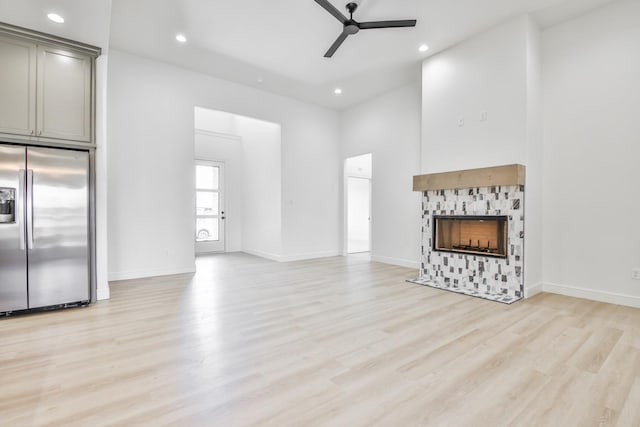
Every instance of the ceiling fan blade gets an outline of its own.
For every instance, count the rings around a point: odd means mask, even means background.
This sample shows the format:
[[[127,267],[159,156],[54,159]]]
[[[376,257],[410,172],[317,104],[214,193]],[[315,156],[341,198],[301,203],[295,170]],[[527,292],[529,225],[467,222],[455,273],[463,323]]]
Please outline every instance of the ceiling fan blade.
[[[358,23],[358,27],[361,29],[370,29],[387,28],[410,27],[415,27],[417,22],[416,20],[394,20],[392,21],[375,21]]]
[[[343,24],[345,24],[348,20],[340,11],[327,0],[315,0],[317,4],[318,4],[322,7],[337,19]]]
[[[344,32],[340,34],[340,35],[325,54],[324,57],[327,58],[331,58],[344,41],[345,41],[349,34],[346,32]]]

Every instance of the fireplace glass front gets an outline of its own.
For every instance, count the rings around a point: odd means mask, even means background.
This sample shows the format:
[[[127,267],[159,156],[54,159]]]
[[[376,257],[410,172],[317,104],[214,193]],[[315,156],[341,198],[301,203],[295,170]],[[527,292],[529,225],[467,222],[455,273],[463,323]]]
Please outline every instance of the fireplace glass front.
[[[434,223],[433,250],[440,251],[471,254],[507,258],[507,232],[508,216],[434,216]]]

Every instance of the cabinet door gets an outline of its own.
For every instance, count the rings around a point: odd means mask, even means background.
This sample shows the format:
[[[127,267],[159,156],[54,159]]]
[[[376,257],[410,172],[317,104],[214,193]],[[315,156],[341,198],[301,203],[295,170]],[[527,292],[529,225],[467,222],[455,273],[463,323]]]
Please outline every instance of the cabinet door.
[[[23,135],[30,135],[35,132],[36,110],[36,45],[26,41],[17,40],[5,37],[0,37],[0,133]]]
[[[88,56],[76,52],[45,46],[38,46],[37,78],[38,82],[37,93],[37,136],[88,142],[91,140],[91,116],[92,84],[91,77],[92,59]]]

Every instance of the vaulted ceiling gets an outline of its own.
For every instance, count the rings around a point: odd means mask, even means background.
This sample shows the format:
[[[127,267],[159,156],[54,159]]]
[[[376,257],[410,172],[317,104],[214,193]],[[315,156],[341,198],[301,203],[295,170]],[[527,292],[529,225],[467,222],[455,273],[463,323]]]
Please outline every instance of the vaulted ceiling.
[[[417,78],[422,60],[506,19],[530,12],[544,28],[613,0],[361,0],[355,18],[359,20],[418,19],[417,27],[410,29],[366,30],[348,38],[332,59],[323,58],[324,53],[342,30],[341,24],[312,0],[19,0],[0,0],[0,20],[102,46],[138,54],[206,73],[218,77],[333,108],[342,109]],[[65,24],[57,25],[48,21],[45,14],[54,9],[67,18]],[[338,9],[343,10],[347,0],[330,0]],[[187,36],[187,43],[179,43],[174,39],[177,32]],[[427,44],[431,47],[425,54],[418,51],[420,44]],[[343,88],[342,96],[332,94],[335,87]]]

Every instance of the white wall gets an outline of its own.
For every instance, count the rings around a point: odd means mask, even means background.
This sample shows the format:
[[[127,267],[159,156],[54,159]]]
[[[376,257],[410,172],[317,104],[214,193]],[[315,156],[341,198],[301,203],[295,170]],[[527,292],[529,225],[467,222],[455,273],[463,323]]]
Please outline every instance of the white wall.
[[[527,110],[525,160],[526,168],[525,213],[525,289],[526,295],[533,294],[541,290],[543,272],[542,253],[542,236],[544,232],[542,221],[543,198],[542,177],[543,172],[542,165],[542,82],[541,35],[537,24],[531,19],[527,19],[526,26],[526,94]]]
[[[343,112],[341,117],[342,163],[346,158],[366,153],[372,153],[373,164],[372,181],[372,260],[408,266],[414,268],[419,268],[421,219],[420,210],[420,194],[412,192],[412,178],[420,172],[420,86],[418,82],[384,94],[370,101]]]
[[[543,34],[544,132],[543,164],[544,206],[544,285],[546,290],[640,306],[640,282],[631,280],[631,268],[640,268],[640,199],[639,195],[640,172],[637,163],[640,158],[640,53],[640,1],[620,1],[547,30]]]
[[[242,137],[242,146],[244,167],[243,172],[243,203],[244,215],[242,248],[246,252],[278,260],[282,254],[282,195],[281,134],[281,127],[276,124],[244,117],[235,117],[237,132]]]
[[[427,59],[423,64],[422,143],[422,173],[431,173],[525,162],[525,151],[527,122],[526,97],[526,41],[527,19],[521,16]],[[482,112],[487,112],[487,121],[480,121]],[[464,120],[464,126],[459,126],[459,120]]]
[[[309,107],[301,103],[296,103],[298,107],[292,102],[286,110],[275,106],[273,113],[278,113],[278,119],[266,119],[282,125],[282,233],[283,261],[337,255],[341,253],[341,214],[340,203],[342,166],[337,160],[339,156],[339,113],[316,107]]]
[[[108,115],[109,149],[108,157],[109,271],[111,280],[193,271],[195,258],[192,231],[194,135],[194,106],[224,111],[282,124],[282,249],[283,258],[339,254],[339,201],[340,171],[338,163],[338,113],[322,108],[118,51],[110,50],[109,57]]]
[[[539,32],[534,22],[527,16],[520,16],[478,35],[428,59],[423,64],[422,131],[422,174],[512,164],[524,164],[527,168],[525,211],[525,290],[540,287],[542,274],[541,251],[541,209],[542,199],[541,176],[541,92]]]
[[[199,107],[195,107],[194,114],[194,125],[197,130],[202,130],[215,133],[230,135],[237,135],[237,129],[235,115],[226,112],[207,109]]]
[[[224,195],[225,221],[225,251],[229,252],[242,251],[243,210],[244,168],[242,149],[242,140],[239,136],[219,134],[204,131],[196,130],[195,135],[195,159],[222,161],[225,165],[225,182]]]

